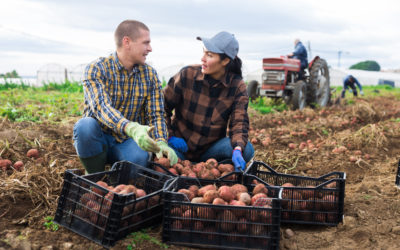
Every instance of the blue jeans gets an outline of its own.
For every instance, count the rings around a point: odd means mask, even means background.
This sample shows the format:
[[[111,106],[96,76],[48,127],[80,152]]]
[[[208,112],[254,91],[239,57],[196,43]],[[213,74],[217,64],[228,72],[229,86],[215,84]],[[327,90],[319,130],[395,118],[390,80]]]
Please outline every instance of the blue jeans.
[[[200,161],[205,161],[211,158],[215,158],[218,162],[229,159],[230,161],[232,158],[232,153],[233,149],[231,143],[231,141],[229,137],[225,137],[217,141],[200,156]],[[247,164],[253,157],[254,155],[254,149],[251,143],[247,142],[246,146],[243,152],[243,157]],[[181,160],[185,160],[185,156],[181,152],[174,149],[177,155]]]
[[[98,122],[94,118],[88,117],[84,117],[77,122],[74,126],[73,133],[74,146],[79,157],[82,158],[86,158],[93,157],[100,154],[105,151],[107,154],[107,163],[113,164],[118,161],[126,160],[141,166],[146,167],[148,162],[149,155],[147,151],[142,150],[132,138],[127,139],[121,143],[117,142],[115,138],[110,134],[103,132]]]

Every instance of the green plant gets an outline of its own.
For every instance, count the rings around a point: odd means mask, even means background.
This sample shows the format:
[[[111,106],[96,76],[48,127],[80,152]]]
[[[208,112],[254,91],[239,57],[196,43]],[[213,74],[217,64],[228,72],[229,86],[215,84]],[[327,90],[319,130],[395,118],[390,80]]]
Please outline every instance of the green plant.
[[[136,248],[138,244],[140,244],[145,241],[148,241],[156,245],[160,248],[168,249],[168,245],[164,244],[154,237],[148,234],[148,229],[143,229],[143,230],[135,232],[130,234],[131,240],[131,244],[127,246],[127,248],[128,250],[132,250]]]
[[[263,97],[259,97],[256,99],[251,101],[249,104],[250,107],[256,110],[262,114],[274,113],[275,112],[280,112],[284,110],[287,110],[288,108],[286,104],[283,100],[279,99],[274,99]]]
[[[49,216],[47,216],[43,219],[45,220],[44,224],[43,224],[46,229],[49,230],[53,231],[53,232],[58,230],[59,228],[59,226],[53,222],[53,217]]]

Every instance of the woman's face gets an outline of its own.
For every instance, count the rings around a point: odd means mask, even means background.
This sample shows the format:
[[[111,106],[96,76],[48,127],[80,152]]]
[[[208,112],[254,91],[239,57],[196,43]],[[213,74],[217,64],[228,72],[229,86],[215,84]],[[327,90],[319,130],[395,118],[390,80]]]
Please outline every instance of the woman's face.
[[[203,74],[207,74],[214,78],[215,79],[220,79],[225,73],[225,68],[226,66],[229,62],[229,58],[225,58],[224,60],[220,61],[220,56],[216,53],[215,53],[208,51],[204,48],[203,51],[203,55],[201,60],[202,64],[202,72]]]

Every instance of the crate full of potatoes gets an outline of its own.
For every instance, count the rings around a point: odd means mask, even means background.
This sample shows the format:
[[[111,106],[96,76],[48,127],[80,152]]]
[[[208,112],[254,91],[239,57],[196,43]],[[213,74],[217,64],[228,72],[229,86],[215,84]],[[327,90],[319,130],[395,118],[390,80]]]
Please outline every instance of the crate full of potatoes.
[[[281,223],[308,224],[334,226],[343,220],[343,216],[345,189],[346,174],[343,172],[332,172],[319,177],[311,177],[279,173],[266,164],[260,161],[254,161],[249,166],[244,175],[244,183],[255,185],[261,183],[282,188],[282,210]]]
[[[264,194],[259,193],[254,194],[252,187],[224,180],[201,180],[185,177],[178,177],[164,191],[163,231],[162,236],[165,243],[195,247],[234,249],[278,249],[280,236],[280,189],[273,187],[265,187]]]
[[[106,171],[87,175],[83,175],[83,171],[79,170],[67,170],[65,173],[63,187],[59,199],[54,221],[60,225],[81,235],[103,246],[108,247],[113,246],[117,240],[123,238],[128,234],[139,229],[150,226],[155,225],[161,221],[162,217],[162,194],[164,185],[173,179],[171,177],[126,161],[114,163],[111,171]]]

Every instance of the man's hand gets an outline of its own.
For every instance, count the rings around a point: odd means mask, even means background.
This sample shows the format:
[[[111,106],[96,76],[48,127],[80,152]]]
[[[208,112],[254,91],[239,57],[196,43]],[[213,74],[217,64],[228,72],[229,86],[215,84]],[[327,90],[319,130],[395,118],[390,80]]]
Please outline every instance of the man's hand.
[[[186,153],[188,150],[188,148],[187,144],[183,138],[176,137],[172,136],[168,141],[168,145],[177,150],[183,153]]]
[[[177,163],[178,159],[178,158],[174,150],[170,147],[163,141],[158,141],[157,144],[160,149],[156,154],[156,157],[159,158],[163,157],[163,155],[166,155],[169,160],[171,166]]]
[[[152,131],[155,128],[144,125],[140,125],[139,123],[135,122],[131,122],[126,125],[125,129],[125,133],[130,137],[137,143],[139,147],[146,151],[148,151],[156,153],[160,151],[160,149],[156,142],[150,137],[148,133]]]
[[[236,148],[233,152],[232,157],[232,161],[234,164],[236,172],[237,171],[241,170],[244,171],[245,169],[246,162],[245,162],[243,157],[242,154],[241,150],[237,149]]]

